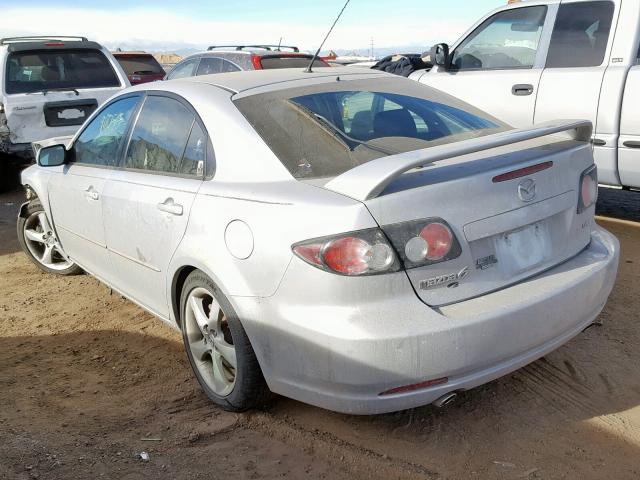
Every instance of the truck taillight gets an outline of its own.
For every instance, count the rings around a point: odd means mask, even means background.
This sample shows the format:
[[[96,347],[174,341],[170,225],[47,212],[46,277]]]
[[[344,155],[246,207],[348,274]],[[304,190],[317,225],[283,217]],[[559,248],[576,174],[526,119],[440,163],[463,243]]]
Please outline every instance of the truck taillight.
[[[293,245],[292,249],[295,254],[306,262],[322,270],[347,276],[354,276],[373,275],[398,271],[402,268],[392,247],[381,230],[374,228],[341,235],[326,237],[310,240]]]
[[[596,165],[593,165],[581,174],[579,186],[579,198],[577,211],[578,215],[596,203],[598,194],[598,188],[597,169]]]

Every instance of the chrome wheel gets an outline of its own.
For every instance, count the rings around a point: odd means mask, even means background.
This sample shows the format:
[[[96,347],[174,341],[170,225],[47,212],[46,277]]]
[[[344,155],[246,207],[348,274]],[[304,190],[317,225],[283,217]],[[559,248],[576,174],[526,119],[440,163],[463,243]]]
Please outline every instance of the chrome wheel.
[[[26,246],[34,259],[41,264],[51,270],[58,270],[60,271],[68,269],[75,264],[66,256],[61,247],[55,233],[43,211],[39,211],[31,214],[25,221],[23,228],[24,239]]]
[[[235,385],[237,364],[236,357],[236,351],[227,319],[219,304],[208,290],[202,287],[197,287],[189,293],[185,307],[185,320],[184,325],[188,347],[192,355],[196,368],[207,385],[215,394],[222,397],[227,396],[233,391]]]

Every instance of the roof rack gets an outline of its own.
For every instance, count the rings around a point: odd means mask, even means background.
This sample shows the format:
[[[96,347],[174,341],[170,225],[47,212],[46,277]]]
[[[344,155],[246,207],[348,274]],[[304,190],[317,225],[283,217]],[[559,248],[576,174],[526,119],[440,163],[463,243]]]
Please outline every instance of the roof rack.
[[[24,36],[22,37],[8,37],[0,39],[0,45],[3,45],[11,43],[28,42],[36,41],[61,40],[68,40],[75,41],[88,42],[88,39],[86,37],[78,36]]]
[[[270,51],[280,51],[284,49],[290,50],[296,53],[300,51],[298,47],[294,46],[278,45],[271,45],[262,44],[258,45],[219,45],[207,47],[209,51],[212,50],[224,48],[231,48],[236,50],[241,51],[245,49],[262,49]]]

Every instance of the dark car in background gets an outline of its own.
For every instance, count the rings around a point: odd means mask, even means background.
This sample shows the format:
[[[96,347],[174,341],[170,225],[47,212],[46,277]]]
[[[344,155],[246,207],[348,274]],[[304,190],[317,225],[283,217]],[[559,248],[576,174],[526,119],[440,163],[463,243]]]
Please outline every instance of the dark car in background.
[[[210,74],[247,70],[255,70],[289,68],[306,68],[314,56],[300,51],[299,48],[294,46],[264,45],[234,45],[232,46],[210,46],[206,52],[195,53],[187,57],[177,64],[166,77],[167,80]],[[318,57],[314,62],[313,67],[331,67],[328,63]]]
[[[116,51],[112,54],[120,64],[125,72],[131,84],[135,85],[164,79],[166,72],[152,54],[140,51]]]

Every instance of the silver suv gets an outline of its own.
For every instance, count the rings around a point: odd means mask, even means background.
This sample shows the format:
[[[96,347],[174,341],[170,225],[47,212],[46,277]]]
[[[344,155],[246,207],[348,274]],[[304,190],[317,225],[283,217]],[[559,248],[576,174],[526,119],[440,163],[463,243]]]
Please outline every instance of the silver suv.
[[[6,175],[7,161],[15,161],[16,157],[26,160],[33,159],[32,142],[52,137],[72,136],[95,109],[116,92],[130,85],[125,73],[109,51],[97,43],[82,37],[58,37],[17,37],[0,39],[0,154],[10,154],[0,158],[0,184]]]
[[[232,46],[210,46],[206,52],[197,53],[187,57],[175,66],[167,76],[167,80],[211,74],[248,70],[279,69],[284,68],[303,68],[308,66],[313,56],[307,53],[300,52],[299,48],[294,46],[268,45],[236,45]],[[314,61],[313,67],[330,67],[324,60],[319,58]]]

